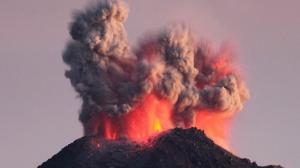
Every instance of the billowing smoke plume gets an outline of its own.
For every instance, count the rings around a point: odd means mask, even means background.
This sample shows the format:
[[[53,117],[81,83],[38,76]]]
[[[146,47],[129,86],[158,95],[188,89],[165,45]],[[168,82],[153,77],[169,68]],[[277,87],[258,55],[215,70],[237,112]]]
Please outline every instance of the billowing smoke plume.
[[[83,101],[80,119],[85,128],[85,134],[93,134],[98,132],[91,130],[100,113],[112,118],[127,115],[138,105],[145,102],[145,98],[150,95],[154,95],[161,100],[166,100],[172,104],[172,122],[174,127],[189,127],[195,125],[195,114],[203,112],[219,113],[226,115],[230,115],[242,109],[244,103],[249,97],[248,92],[232,60],[233,56],[232,52],[226,47],[215,52],[208,42],[196,40],[187,26],[181,24],[172,26],[152,35],[141,43],[138,49],[133,51],[128,45],[124,23],[127,19],[128,9],[124,2],[117,0],[102,0],[83,11],[76,14],[70,26],[70,34],[74,40],[69,42],[63,55],[63,61],[71,67],[65,74]]]

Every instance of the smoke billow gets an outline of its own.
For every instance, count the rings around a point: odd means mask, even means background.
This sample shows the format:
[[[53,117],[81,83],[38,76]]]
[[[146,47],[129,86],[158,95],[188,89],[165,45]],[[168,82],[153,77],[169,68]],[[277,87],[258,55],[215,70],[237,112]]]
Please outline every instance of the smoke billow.
[[[156,33],[152,34],[151,38],[145,39],[134,51],[129,46],[124,25],[128,15],[128,6],[119,0],[102,0],[83,11],[76,13],[70,27],[70,34],[73,39],[68,44],[63,55],[63,60],[70,68],[66,71],[65,76],[70,79],[72,85],[79,94],[83,101],[80,118],[85,128],[85,134],[94,134],[99,132],[90,129],[95,126],[95,120],[103,114],[107,117],[116,118],[130,114],[134,108],[142,103],[148,103],[144,100],[150,95],[154,95],[161,100],[165,100],[172,104],[171,119],[173,126],[186,128],[195,125],[195,120],[197,113],[205,112],[216,113],[224,115],[231,115],[242,109],[244,103],[249,97],[248,91],[233,60],[233,54],[228,47],[215,51],[208,42],[196,40],[194,35],[187,26],[182,24],[174,25]],[[96,123],[100,127],[102,123]]]

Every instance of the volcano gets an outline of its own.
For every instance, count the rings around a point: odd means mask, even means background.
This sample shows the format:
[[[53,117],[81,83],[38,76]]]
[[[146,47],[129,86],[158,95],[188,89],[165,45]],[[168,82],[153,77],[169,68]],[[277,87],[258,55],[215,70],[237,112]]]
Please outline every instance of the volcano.
[[[100,138],[96,136],[85,136],[75,141],[64,148],[50,159],[37,168],[283,168],[280,166],[258,166],[256,163],[244,158],[240,158],[229,152],[216,144],[204,134],[204,132],[195,128],[185,129],[175,128],[150,139],[147,143],[143,144],[131,142],[125,139],[121,140],[109,141]]]
[[[263,168],[247,159],[242,159],[229,152],[228,133],[230,120],[236,113],[242,110],[244,104],[249,98],[249,92],[238,67],[234,60],[235,54],[229,46],[223,45],[216,50],[207,40],[198,40],[186,24],[176,24],[147,36],[134,48],[129,45],[124,24],[127,18],[129,9],[122,0],[99,0],[84,10],[76,12],[70,25],[70,34],[72,38],[68,43],[63,54],[63,60],[69,68],[64,73],[82,101],[79,119],[84,127],[84,137],[77,140],[64,148],[57,154],[43,164],[38,168],[178,168]],[[278,168],[281,166],[266,166],[265,168]]]

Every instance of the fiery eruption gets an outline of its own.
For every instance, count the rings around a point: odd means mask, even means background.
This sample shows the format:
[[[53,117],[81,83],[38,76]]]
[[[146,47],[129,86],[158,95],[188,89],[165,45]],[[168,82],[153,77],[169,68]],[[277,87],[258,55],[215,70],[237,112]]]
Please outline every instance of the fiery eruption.
[[[151,38],[144,40],[135,51],[130,48],[126,36],[126,32],[123,25],[127,18],[128,9],[122,0],[103,0],[89,7],[84,11],[76,13],[70,27],[70,34],[73,39],[69,42],[63,55],[64,62],[71,68],[65,72],[66,77],[70,79],[72,85],[79,94],[83,101],[80,116],[80,120],[84,127],[85,135],[100,135],[108,139],[116,139],[124,137],[137,141],[144,140],[154,134],[176,127],[186,128],[193,127],[204,129],[208,136],[221,146],[228,148],[228,144],[226,140],[227,122],[234,114],[242,109],[244,103],[249,97],[247,89],[233,61],[233,54],[230,49],[225,47],[216,51],[206,42],[196,40],[187,26],[181,24],[167,28],[157,33],[152,34]]]

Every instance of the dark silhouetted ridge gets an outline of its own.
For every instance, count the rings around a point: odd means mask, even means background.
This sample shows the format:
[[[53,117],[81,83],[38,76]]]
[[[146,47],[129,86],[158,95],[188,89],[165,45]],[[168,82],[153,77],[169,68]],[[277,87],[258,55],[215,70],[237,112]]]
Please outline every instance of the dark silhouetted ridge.
[[[203,131],[198,130],[194,128],[186,129],[181,129],[177,128],[159,135],[151,140],[146,144],[139,144],[131,142],[127,140],[107,141],[95,136],[84,137],[77,140],[65,147],[58,153],[37,168],[283,168],[280,166],[259,166],[254,162],[252,162],[248,159],[239,158],[217,145],[205,135]]]

